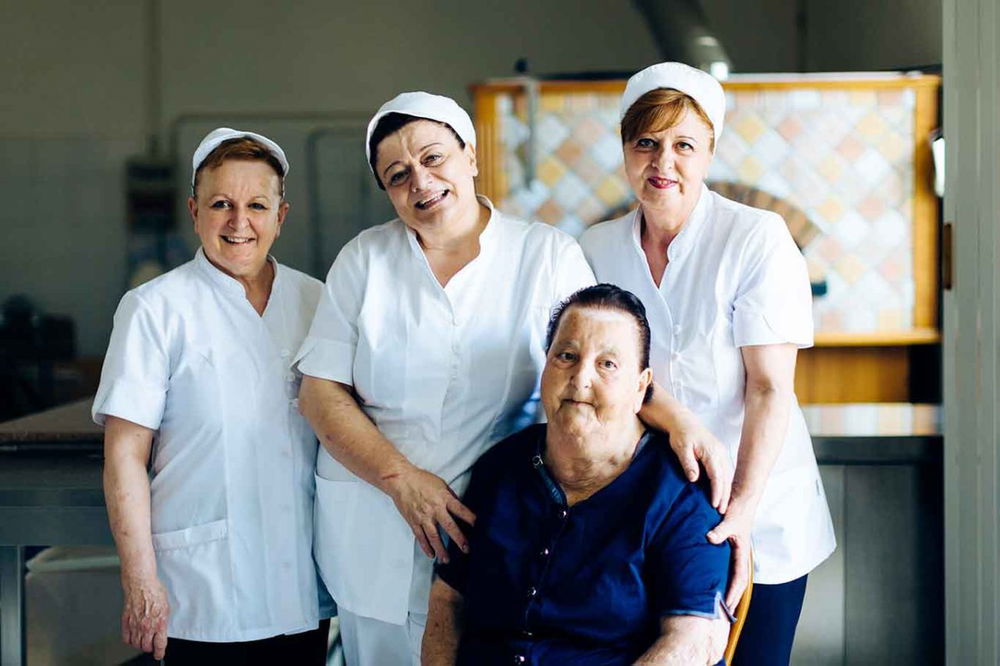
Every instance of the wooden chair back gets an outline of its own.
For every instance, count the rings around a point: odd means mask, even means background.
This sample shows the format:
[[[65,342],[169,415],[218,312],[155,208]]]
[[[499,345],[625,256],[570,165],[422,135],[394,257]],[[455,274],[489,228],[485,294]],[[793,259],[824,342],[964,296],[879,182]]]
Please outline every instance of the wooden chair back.
[[[726,666],[733,666],[733,659],[738,641],[747,617],[752,596],[753,580],[753,561],[751,555],[749,563],[749,573],[748,584],[734,612],[736,620],[731,627],[724,655]]]

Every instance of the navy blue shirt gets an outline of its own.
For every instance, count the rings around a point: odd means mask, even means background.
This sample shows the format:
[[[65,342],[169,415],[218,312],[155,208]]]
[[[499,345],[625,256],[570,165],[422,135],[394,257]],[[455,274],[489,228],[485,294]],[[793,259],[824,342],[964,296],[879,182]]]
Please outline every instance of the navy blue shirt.
[[[575,666],[630,664],[657,640],[661,617],[674,613],[715,618],[727,581],[731,553],[728,545],[713,546],[704,535],[721,520],[701,486],[688,482],[664,434],[647,431],[630,466],[609,485],[569,508],[563,492],[542,463],[546,425],[530,426],[496,445],[476,463],[463,502],[478,516],[474,528],[466,527],[471,552],[465,556],[453,543],[449,547],[450,563],[437,565],[437,574],[465,598],[458,664],[571,664]]]

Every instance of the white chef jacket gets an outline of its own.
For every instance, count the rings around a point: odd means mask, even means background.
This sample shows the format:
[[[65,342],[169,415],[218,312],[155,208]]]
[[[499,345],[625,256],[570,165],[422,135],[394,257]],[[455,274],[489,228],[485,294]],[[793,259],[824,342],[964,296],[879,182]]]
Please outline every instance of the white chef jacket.
[[[293,355],[306,333],[323,285],[317,280],[270,260],[276,275],[263,317],[252,308],[241,284],[212,265],[200,248],[193,260],[125,294],[119,305],[92,413],[100,425],[109,414],[155,430],[151,470],[151,522],[158,574],[169,594],[169,637],[214,642],[248,641],[313,629],[318,623],[317,572],[311,553],[316,439],[297,407],[298,379],[290,368]]]
[[[599,281],[613,283],[634,292],[644,303],[651,328],[651,365],[656,380],[698,416],[704,425],[726,445],[735,464],[744,416],[745,370],[740,350],[741,346],[789,343],[805,348],[813,342],[810,287],[805,263],[780,216],[728,200],[703,186],[696,208],[667,249],[669,263],[657,288],[640,244],[641,216],[639,209],[588,229],[579,241]],[[835,545],[832,523],[810,438],[798,402],[793,396],[787,435],[766,485],[752,534],[756,583],[773,584],[788,582],[808,573],[833,552]]]
[[[344,247],[330,270],[312,327],[297,357],[297,368],[304,374],[353,385],[363,409],[381,431],[412,463],[443,478],[461,496],[472,465],[490,445],[537,420],[538,382],[545,361],[544,338],[551,307],[578,289],[593,284],[593,275],[575,239],[548,225],[517,221],[495,210],[487,198],[478,198],[491,210],[489,222],[480,236],[480,253],[442,288],[432,272],[415,233],[398,219],[363,232]],[[324,580],[339,605],[356,614],[402,625],[410,612],[426,612],[431,570],[430,559],[415,554],[413,534],[387,495],[355,476],[322,449],[318,457],[315,555]]]

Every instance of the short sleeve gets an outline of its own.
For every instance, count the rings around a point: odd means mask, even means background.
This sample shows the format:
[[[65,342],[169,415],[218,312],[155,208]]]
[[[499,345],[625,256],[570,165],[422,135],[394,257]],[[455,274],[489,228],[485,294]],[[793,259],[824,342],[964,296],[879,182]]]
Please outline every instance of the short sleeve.
[[[362,304],[366,278],[359,237],[355,239],[341,250],[328,273],[310,329],[295,358],[293,365],[301,374],[353,385],[353,367],[358,338],[357,322]]]
[[[728,578],[731,548],[728,544],[714,545],[708,542],[706,535],[722,519],[711,506],[703,490],[696,484],[687,483],[672,504],[668,514],[654,531],[646,552],[646,560],[650,578],[650,597],[653,609],[660,615],[691,615],[714,618],[718,616],[719,603],[724,596]]]
[[[134,291],[124,295],[114,316],[113,330],[103,365],[100,383],[92,408],[92,419],[103,427],[107,416],[118,417],[154,430],[159,428],[164,410],[170,375],[170,359],[165,337],[166,322],[154,314],[148,304]]]
[[[810,285],[804,258],[794,242],[781,217],[768,213],[755,222],[758,226],[748,238],[734,304],[733,325],[734,342],[737,347],[759,345],[791,343],[803,348],[813,344],[813,328]]]
[[[553,307],[577,291],[595,284],[595,276],[579,244],[571,239],[560,248],[555,272],[554,281]]]

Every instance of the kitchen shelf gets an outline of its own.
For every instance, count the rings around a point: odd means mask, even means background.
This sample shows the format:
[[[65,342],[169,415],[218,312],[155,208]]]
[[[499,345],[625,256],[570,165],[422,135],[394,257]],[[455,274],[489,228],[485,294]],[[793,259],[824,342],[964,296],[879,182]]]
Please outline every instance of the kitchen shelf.
[[[903,346],[936,344],[941,342],[941,332],[934,328],[914,328],[900,331],[885,331],[860,333],[842,332],[834,332],[816,333],[814,341],[814,347],[854,347],[877,346]]]

